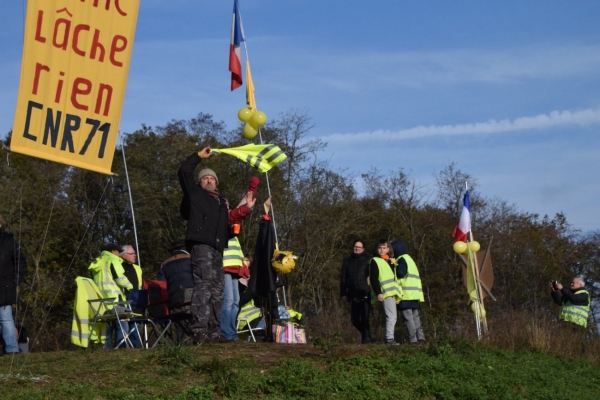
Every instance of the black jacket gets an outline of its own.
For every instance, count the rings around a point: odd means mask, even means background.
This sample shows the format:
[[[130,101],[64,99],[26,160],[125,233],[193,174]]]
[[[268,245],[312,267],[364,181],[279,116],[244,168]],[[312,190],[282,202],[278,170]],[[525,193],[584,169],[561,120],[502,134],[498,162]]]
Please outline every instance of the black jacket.
[[[25,277],[27,271],[27,267],[25,255],[23,251],[15,240],[13,234],[5,232],[0,226],[0,306],[11,305],[16,303],[17,296],[16,291],[18,283]]]
[[[186,244],[190,250],[193,245],[201,243],[208,245],[223,253],[229,239],[228,210],[226,200],[222,197],[216,198],[198,185],[194,176],[194,171],[196,167],[201,161],[200,157],[196,152],[187,158],[181,165],[178,174],[180,182],[184,195],[180,209],[181,214],[183,218],[188,220],[186,236]]]
[[[184,302],[185,300],[185,290],[193,288],[194,284],[190,255],[183,251],[176,251],[173,256],[163,262],[158,273],[158,279],[167,282],[167,287],[169,298],[169,306],[173,307]]]
[[[353,253],[350,257],[345,258],[343,262],[340,277],[340,297],[347,296],[350,300],[356,298],[364,298],[370,296],[370,288],[367,281],[369,274],[369,263],[371,256],[365,253],[357,254]]]
[[[585,290],[585,286],[574,290],[564,287],[559,291],[558,290],[550,292],[555,303],[561,306],[569,300],[573,305],[584,306],[589,306],[589,296],[588,292],[575,295],[574,293],[581,290]]]

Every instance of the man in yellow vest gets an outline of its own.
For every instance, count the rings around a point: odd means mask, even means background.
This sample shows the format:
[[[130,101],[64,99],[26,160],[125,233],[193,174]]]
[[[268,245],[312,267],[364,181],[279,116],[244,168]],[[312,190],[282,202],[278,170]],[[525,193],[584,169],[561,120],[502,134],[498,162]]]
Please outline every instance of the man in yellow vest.
[[[555,303],[562,306],[559,319],[570,322],[575,325],[583,328],[587,328],[587,322],[590,312],[590,297],[589,293],[585,288],[585,281],[579,277],[574,277],[571,283],[571,288],[564,288],[560,282],[554,282],[550,285],[552,290],[551,294]]]
[[[397,307],[398,311],[402,316],[403,320],[408,332],[409,342],[414,343],[425,342],[425,338],[423,332],[420,319],[419,303],[424,302],[422,286],[419,272],[415,262],[407,253],[407,247],[404,241],[397,240],[391,243],[396,259],[396,273],[402,293],[400,302]]]
[[[375,297],[374,302],[378,301],[382,303],[386,317],[386,338],[385,343],[389,345],[395,345],[397,344],[394,338],[394,332],[397,319],[397,313],[396,304],[400,301],[401,293],[397,281],[395,269],[395,265],[391,262],[394,254],[390,254],[391,249],[386,239],[380,239],[376,251],[379,256],[375,257],[371,260],[369,277],[372,290]]]
[[[135,249],[130,245],[123,245],[121,248],[120,256],[123,260],[122,264],[123,268],[124,274],[132,285],[133,289],[129,291],[127,299],[134,301],[131,306],[135,309],[136,306],[135,301],[138,297],[132,297],[133,291],[138,291],[143,289],[143,284],[142,271],[140,266],[136,264],[137,256]],[[129,337],[134,347],[138,348],[142,347],[141,340],[139,333],[139,323],[136,330],[135,324],[129,323],[128,326],[128,331],[134,330]],[[142,312],[142,310],[133,310],[136,312]]]
[[[101,255],[93,261],[89,268],[93,276],[93,279],[104,298],[116,298],[118,302],[126,299],[125,292],[127,290],[133,289],[133,285],[124,274],[121,257],[119,255],[121,251],[120,247],[112,242],[103,246]],[[105,348],[112,348],[112,331],[116,330],[116,342],[119,343],[123,337],[122,331],[113,324],[108,324],[107,327]],[[122,327],[127,330],[127,325]]]

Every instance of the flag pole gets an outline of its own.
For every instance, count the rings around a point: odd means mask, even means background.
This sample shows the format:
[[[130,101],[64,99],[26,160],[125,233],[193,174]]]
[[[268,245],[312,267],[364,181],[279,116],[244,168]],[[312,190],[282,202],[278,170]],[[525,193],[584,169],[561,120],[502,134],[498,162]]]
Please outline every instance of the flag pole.
[[[478,339],[481,339],[481,308],[480,310],[481,302],[480,304],[481,298],[480,289],[478,275],[476,259],[474,252],[473,253],[468,245],[468,251],[469,261],[471,266],[473,278],[475,282],[476,288],[475,314],[476,327]],[[468,231],[467,244],[473,241],[472,229]],[[469,191],[468,190],[468,181],[465,181],[465,192]]]
[[[278,243],[278,238],[275,218],[274,211],[273,203],[271,202],[270,210],[273,223],[275,238],[276,243]],[[247,42],[245,36],[245,32],[243,35],[244,39],[243,41],[246,60],[249,64],[249,58],[247,46]],[[265,172],[267,186],[269,198],[273,198],[272,197],[268,172]],[[259,125],[258,130],[259,139],[261,144],[264,144],[261,132],[261,128]],[[241,14],[241,11],[238,3],[238,11],[240,15],[240,24],[243,33],[243,26]],[[246,86],[248,83],[248,77],[246,77]],[[285,293],[284,295],[284,301],[285,299]]]
[[[476,322],[477,326],[478,339],[481,339],[481,323],[483,318],[483,323],[485,336],[488,334],[487,324],[487,320],[481,313],[481,309],[484,305],[483,301],[483,297],[481,291],[480,279],[479,274],[479,268],[476,257],[475,253],[471,252],[470,247],[469,248],[469,255],[471,258],[471,263],[473,271],[473,276],[475,280],[476,288],[476,293],[477,299],[475,305]],[[472,229],[469,232],[469,242],[474,241]],[[468,191],[468,181],[465,181],[465,190]]]
[[[471,261],[474,272],[474,276],[476,287],[476,291],[477,299],[475,309],[476,307],[476,321],[478,325],[478,338],[481,339],[481,325],[483,321],[484,334],[487,336],[488,332],[487,323],[486,317],[482,315],[481,311],[484,307],[483,296],[481,290],[480,278],[479,273],[479,268],[476,256],[477,255],[469,250],[470,256],[472,257]],[[469,233],[470,238],[470,242],[474,241],[472,230]]]
[[[237,11],[239,13],[240,27],[242,31],[244,47],[244,50],[246,58],[246,63],[248,63],[248,67],[247,71],[249,71],[249,58],[246,37],[243,28],[243,24],[241,15],[241,11],[238,2]],[[270,207],[269,207],[273,224],[275,239],[276,248],[278,249],[278,239],[277,228],[274,211],[273,202],[271,201]],[[272,200],[272,195],[270,185],[268,170],[265,174],[266,181],[267,185],[268,195]],[[287,300],[285,290],[285,286],[283,286],[282,289],[284,304],[287,308]],[[258,134],[260,143],[264,144],[261,131],[261,127],[259,125],[258,129]],[[248,78],[246,75],[246,85],[248,85]],[[254,100],[255,104],[256,102],[255,98]]]

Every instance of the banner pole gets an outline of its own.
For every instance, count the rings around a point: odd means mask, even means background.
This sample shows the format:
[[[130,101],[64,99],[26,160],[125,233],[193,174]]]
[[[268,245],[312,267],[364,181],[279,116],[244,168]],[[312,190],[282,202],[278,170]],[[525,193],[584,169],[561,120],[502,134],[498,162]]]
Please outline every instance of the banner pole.
[[[127,166],[123,140],[120,130],[119,132],[119,136],[121,143],[123,158],[124,167],[126,178],[129,198],[131,211],[132,215],[134,235],[135,239],[135,243],[137,256],[137,263],[141,268],[141,261],[137,233],[135,217],[132,198],[130,183]]]

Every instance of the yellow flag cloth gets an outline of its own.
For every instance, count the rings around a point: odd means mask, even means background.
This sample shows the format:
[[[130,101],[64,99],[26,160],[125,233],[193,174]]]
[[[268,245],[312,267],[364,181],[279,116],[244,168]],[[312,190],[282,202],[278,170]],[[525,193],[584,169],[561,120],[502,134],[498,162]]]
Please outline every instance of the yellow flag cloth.
[[[254,94],[254,87],[252,78],[251,74],[250,65],[248,60],[246,60],[246,95],[247,103],[250,108],[252,111],[256,111],[256,102]]]
[[[285,154],[278,146],[271,144],[263,144],[259,145],[255,144],[250,144],[239,147],[222,149],[210,149],[214,152],[227,154],[236,157],[258,169],[259,172],[266,172],[287,158]]]

